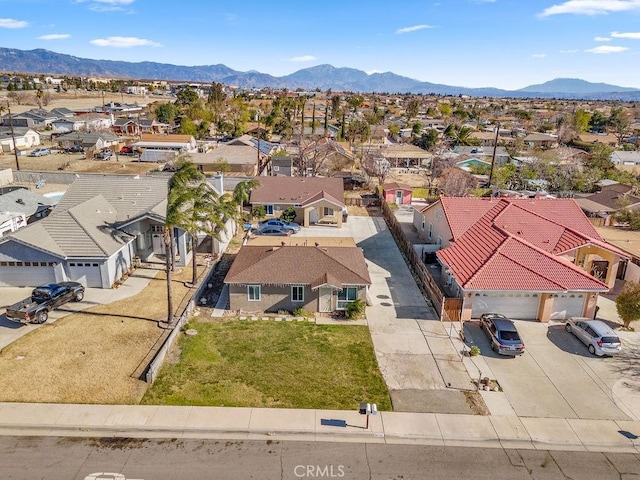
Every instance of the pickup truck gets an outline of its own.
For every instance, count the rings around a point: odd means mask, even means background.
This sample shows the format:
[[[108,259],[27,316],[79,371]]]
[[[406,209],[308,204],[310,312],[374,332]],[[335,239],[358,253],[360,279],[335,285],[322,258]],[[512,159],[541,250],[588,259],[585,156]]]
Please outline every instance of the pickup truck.
[[[84,286],[77,282],[63,282],[55,284],[48,284],[37,287],[33,290],[31,296],[13,305],[9,306],[6,310],[6,316],[8,320],[19,323],[35,323],[42,324],[47,321],[49,312],[70,301],[79,302],[84,298]]]

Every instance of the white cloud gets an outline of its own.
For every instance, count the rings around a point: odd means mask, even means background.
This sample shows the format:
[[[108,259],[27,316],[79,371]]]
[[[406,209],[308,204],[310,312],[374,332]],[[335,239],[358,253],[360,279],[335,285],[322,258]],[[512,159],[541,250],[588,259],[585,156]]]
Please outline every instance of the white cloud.
[[[570,54],[577,53],[580,51],[577,49],[572,49],[568,50],[560,50],[559,53],[564,54]]]
[[[124,11],[126,6],[132,5],[135,0],[75,0],[75,3],[88,3],[90,4],[88,8],[93,11],[101,13],[104,12],[113,12]],[[132,14],[132,9],[127,12]]]
[[[23,28],[28,26],[28,22],[24,21],[21,21],[10,18],[0,18],[0,28],[5,28],[14,29]]]
[[[606,45],[608,46],[600,46],[590,49],[586,50],[587,53],[601,54],[620,53],[628,50],[628,48],[619,46],[612,46]]]
[[[42,40],[57,40],[69,38],[72,35],[68,34],[46,34],[48,35],[44,35],[37,37],[37,39]]]
[[[435,27],[428,25],[424,24],[420,24],[420,25],[411,26],[398,29],[395,33],[397,34],[401,34],[408,33],[424,29],[429,29]]]
[[[102,47],[126,48],[142,46],[147,46],[160,47],[160,44],[151,40],[134,37],[126,37],[114,36],[101,39],[95,39],[90,41],[91,44]]]
[[[544,53],[535,53],[537,54],[532,54],[532,57],[535,58],[544,58],[548,55]]]
[[[618,32],[612,32],[610,37],[617,38],[638,39],[640,39],[640,32],[626,32],[622,33]]]
[[[594,41],[599,42],[607,42],[611,41],[611,38],[607,37],[596,37],[595,36]]]
[[[304,56],[299,56],[290,58],[289,61],[294,62],[308,62],[316,60],[316,57],[311,55],[302,55]]]
[[[544,10],[539,15],[543,17],[560,14],[595,15],[607,14],[613,12],[619,12],[636,10],[640,10],[640,0],[570,0],[560,4],[549,7]]]
[[[377,73],[383,73],[385,72],[381,70],[377,70],[375,69],[373,70],[369,70],[364,73],[368,73],[366,74],[371,75]]]

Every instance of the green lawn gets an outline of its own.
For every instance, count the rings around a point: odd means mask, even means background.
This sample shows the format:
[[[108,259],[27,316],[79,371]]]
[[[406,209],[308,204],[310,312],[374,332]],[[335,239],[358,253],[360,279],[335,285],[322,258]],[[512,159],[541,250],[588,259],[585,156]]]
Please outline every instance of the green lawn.
[[[179,341],[180,359],[178,363],[166,364],[142,400],[144,404],[333,409],[356,409],[359,401],[376,402],[379,410],[391,410],[389,394],[377,364],[368,328],[363,326],[321,326],[305,322],[247,321],[233,321],[201,322],[193,320],[186,326],[197,330],[198,334],[192,337],[183,336]]]

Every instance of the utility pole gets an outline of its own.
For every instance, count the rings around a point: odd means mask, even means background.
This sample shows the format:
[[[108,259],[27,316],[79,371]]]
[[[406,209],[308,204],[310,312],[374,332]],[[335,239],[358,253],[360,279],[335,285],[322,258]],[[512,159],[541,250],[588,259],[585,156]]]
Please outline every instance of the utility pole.
[[[18,152],[15,137],[14,128],[10,106],[9,101],[7,101],[7,108],[9,117],[10,129],[12,138],[14,154],[16,163],[16,171],[20,171]]]
[[[500,128],[500,124],[498,121],[496,131],[496,135],[494,140],[494,144],[492,158],[490,171],[489,178],[489,185],[492,189],[493,181],[493,176],[495,160],[496,154],[497,144]]]

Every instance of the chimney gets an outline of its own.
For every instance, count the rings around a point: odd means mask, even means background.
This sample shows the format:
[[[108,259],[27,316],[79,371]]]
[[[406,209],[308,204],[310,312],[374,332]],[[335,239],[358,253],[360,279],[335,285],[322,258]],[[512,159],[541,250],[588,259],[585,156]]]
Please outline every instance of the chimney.
[[[212,178],[212,184],[214,188],[219,195],[223,195],[224,191],[224,188],[223,175],[221,172],[217,172]]]

